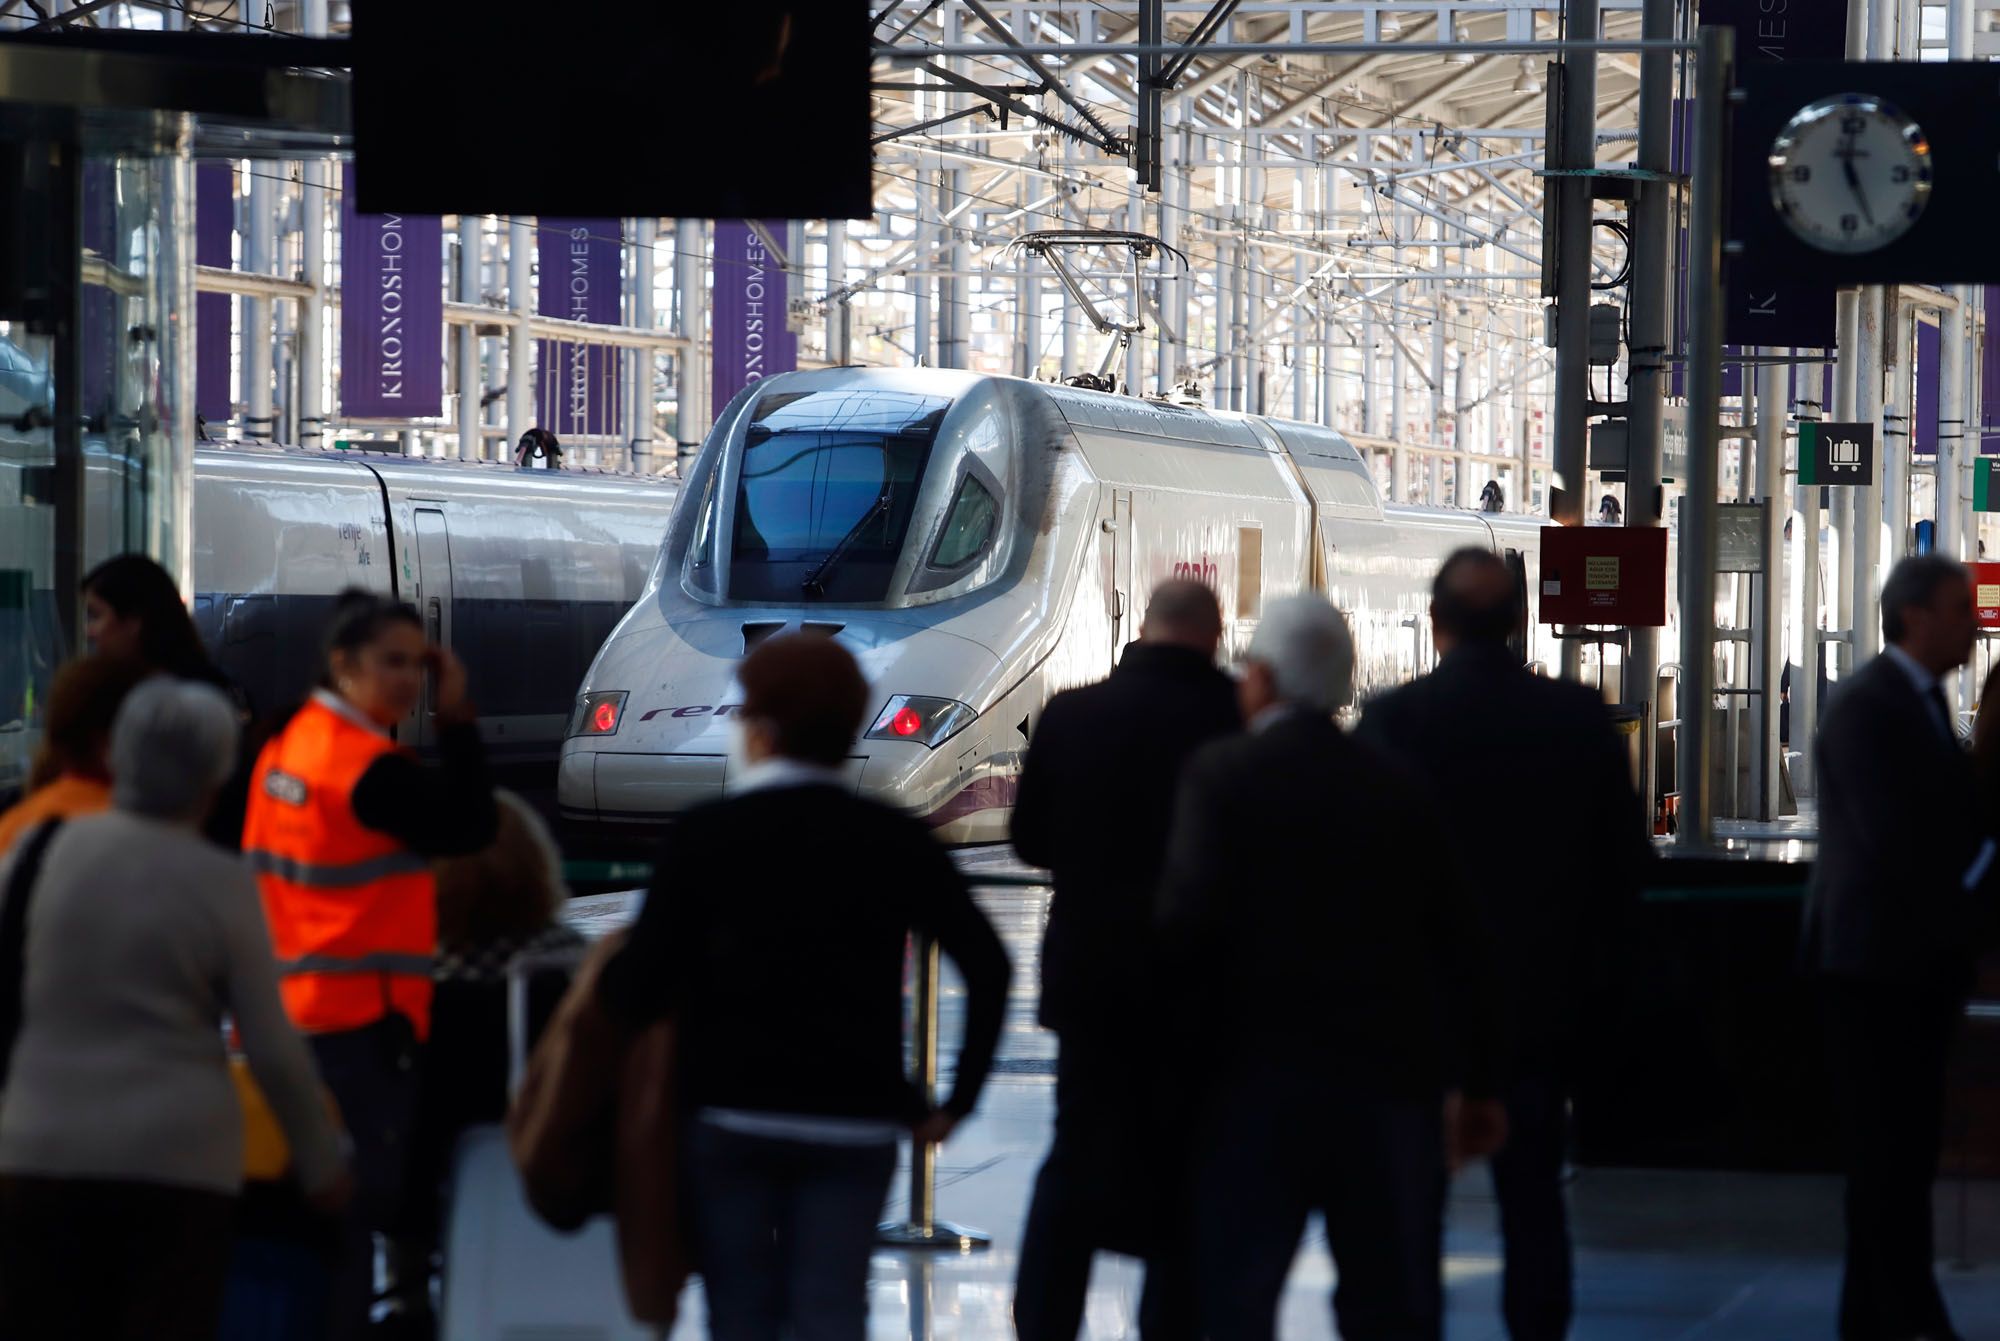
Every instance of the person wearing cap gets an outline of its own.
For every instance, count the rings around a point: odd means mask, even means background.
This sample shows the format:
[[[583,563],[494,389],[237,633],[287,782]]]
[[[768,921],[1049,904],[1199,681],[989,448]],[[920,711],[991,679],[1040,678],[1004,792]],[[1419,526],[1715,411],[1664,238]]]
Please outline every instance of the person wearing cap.
[[[1459,851],[1481,855],[1473,890],[1499,946],[1510,1024],[1507,1146],[1491,1162],[1505,1256],[1501,1306],[1511,1341],[1558,1341],[1568,1333],[1572,1312],[1572,1257],[1562,1183],[1570,1093],[1585,1061],[1616,1049],[1615,1042],[1586,1047],[1587,1027],[1615,988],[1649,844],[1627,752],[1598,693],[1586,687],[1532,674],[1509,643],[1525,622],[1524,589],[1503,559],[1489,550],[1469,546],[1448,556],[1434,580],[1430,613],[1440,661],[1433,672],[1367,703],[1357,733],[1421,775],[1456,826]],[[1496,802],[1492,787],[1499,776],[1574,833],[1566,860],[1545,863],[1482,859],[1513,845],[1519,821],[1517,808]]]
[[[1149,1261],[1138,1319],[1146,1341],[1196,1335],[1176,1197],[1184,1190],[1165,1172],[1180,1160],[1171,1147],[1174,1106],[1161,1089],[1185,1068],[1180,1043],[1159,1030],[1154,1008],[1157,995],[1173,989],[1154,972],[1152,902],[1167,844],[1173,799],[1185,761],[1201,744],[1242,728],[1234,685],[1215,662],[1224,626],[1214,590],[1197,580],[1173,579],[1153,589],[1139,633],[1107,680],[1056,694],[1036,722],[1012,818],[1012,844],[1025,862],[1050,869],[1055,887],[1041,954],[1040,1023],[1058,1034],[1055,1137],[1036,1180],[1020,1252],[1014,1315],[1020,1341],[1073,1341],[1081,1328],[1093,1255],[1100,1249],[1138,1254]]]
[[[655,862],[656,875],[628,940],[601,970],[597,997],[611,1017],[636,1027],[672,1015],[676,1022],[690,1238],[704,1279],[710,1334],[720,1341],[781,1336],[861,1339],[866,1333],[867,1269],[901,1136],[940,1142],[973,1110],[992,1064],[1011,972],[1001,943],[945,851],[918,821],[853,792],[841,769],[871,707],[871,691],[851,653],[825,634],[800,633],[770,638],[743,660],[736,673],[743,692],[723,798],[686,812],[669,831]],[[906,946],[913,931],[934,937],[965,983],[965,1023],[951,1094],[937,1109],[909,1082],[904,1065],[902,1017]]]
[[[1489,1155],[1505,1138],[1493,954],[1454,866],[1429,859],[1448,845],[1426,792],[1381,753],[1344,733],[1333,717],[1351,696],[1354,650],[1344,615],[1321,596],[1299,594],[1270,602],[1243,661],[1240,694],[1248,731],[1204,746],[1186,767],[1157,905],[1165,952],[1189,990],[1190,1047],[1199,1049],[1212,1080],[1195,1121],[1196,1278],[1204,1333],[1213,1341],[1262,1341],[1275,1335],[1276,1309],[1309,1213],[1321,1211],[1340,1278],[1333,1305],[1345,1341],[1408,1341],[1442,1334],[1442,1221],[1448,1143],[1460,1159]],[[1447,1131],[1447,1088],[1463,1092]]]

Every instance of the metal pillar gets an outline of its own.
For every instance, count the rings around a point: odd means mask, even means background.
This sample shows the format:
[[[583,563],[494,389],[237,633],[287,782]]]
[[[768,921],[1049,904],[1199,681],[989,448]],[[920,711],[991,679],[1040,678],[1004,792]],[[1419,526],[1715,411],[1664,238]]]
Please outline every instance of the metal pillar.
[[[960,277],[967,267],[963,230],[956,226],[948,226],[945,236],[940,239],[941,267],[944,272],[937,281],[938,299],[937,325],[938,367],[963,368],[969,366],[964,279]],[[941,217],[963,199],[966,187],[964,169],[952,168],[938,174],[937,207]]]
[[[1681,518],[1681,625],[1684,648],[1679,715],[1682,722],[1676,753],[1680,810],[1676,845],[1691,852],[1712,846],[1713,802],[1709,787],[1715,672],[1714,658],[1717,468],[1723,310],[1721,201],[1726,184],[1727,96],[1733,82],[1734,29],[1719,26],[1699,28],[1690,222],[1689,303],[1689,471]]]
[[[1800,518],[1797,539],[1800,570],[1800,610],[1801,652],[1797,662],[1801,673],[1794,677],[1790,694],[1792,741],[1800,755],[1793,777],[1794,791],[1801,796],[1816,795],[1813,761],[1819,702],[1819,670],[1825,653],[1820,639],[1821,569],[1820,529],[1821,525],[1820,486],[1795,484],[1796,510]],[[1800,419],[1823,419],[1823,406],[1809,415],[1801,412]]]
[[[279,435],[273,414],[274,394],[273,350],[276,324],[276,304],[268,297],[244,296],[243,363],[246,407],[244,438],[271,441]],[[265,275],[272,273],[275,257],[276,202],[271,163],[252,163],[245,245],[245,270],[252,274]]]
[[[1632,211],[1632,275],[1629,300],[1628,448],[1625,523],[1632,528],[1660,526],[1663,498],[1664,398],[1668,389],[1669,287],[1675,232],[1672,184],[1659,180],[1639,181]],[[1641,714],[1639,782],[1650,833],[1658,790],[1657,755],[1659,629],[1631,628],[1620,682],[1623,706]],[[1636,167],[1664,176],[1671,168],[1674,53],[1662,48],[1640,53],[1640,94]],[[1675,37],[1676,0],[1643,0],[1642,36],[1651,42]]]
[[[1561,489],[1551,494],[1551,517],[1560,526],[1584,523],[1587,482],[1587,427],[1589,398],[1588,317],[1591,295],[1592,181],[1588,177],[1566,176],[1553,183],[1557,200],[1557,340],[1553,464]],[[1596,53],[1568,52],[1560,64],[1562,121],[1557,165],[1573,173],[1596,167]],[[1600,28],[1598,0],[1564,0],[1564,35],[1571,41],[1596,41]],[[1564,678],[1577,679],[1581,670],[1581,643],[1567,640],[1562,644],[1561,665]]]
[[[1852,664],[1858,667],[1880,651],[1880,625],[1877,607],[1881,544],[1883,459],[1892,448],[1882,430],[1883,289],[1876,285],[1861,290],[1857,335],[1855,420],[1876,426],[1877,451],[1869,483],[1853,488],[1854,532],[1851,540],[1852,632]]]
[[[936,1218],[936,1145],[915,1143],[911,1155],[909,1217],[904,1222],[887,1222],[877,1226],[878,1242],[886,1246],[901,1248],[936,1248],[964,1252],[989,1246],[990,1235]],[[939,946],[931,936],[919,934],[913,941],[912,956],[918,976],[912,994],[912,1033],[916,1047],[916,1075],[912,1077],[926,1105],[935,1103],[939,1069]]]
[[[635,373],[630,388],[629,440],[631,457],[629,467],[635,474],[652,475],[653,461],[656,353],[651,349],[634,350]],[[649,330],[655,327],[659,220],[651,215],[635,220],[634,241],[634,285],[632,317],[633,325]]]
[[[1430,438],[1433,446],[1443,447],[1444,393],[1446,370],[1446,358],[1443,316],[1444,299],[1440,296],[1435,299],[1438,309],[1432,323],[1430,408],[1431,412]],[[1429,478],[1427,500],[1433,506],[1443,506],[1446,458],[1435,455],[1428,458]]]
[[[1836,675],[1853,667],[1854,592],[1855,488],[1830,489],[1831,514],[1828,527],[1839,543],[1838,561],[1825,565],[1825,595],[1829,626],[1841,634],[1834,648],[1832,670]],[[1848,289],[1837,294],[1837,329],[1838,351],[1834,379],[1834,404],[1830,418],[1837,422],[1855,422],[1857,414],[1860,348],[1860,291]]]
[[[1911,494],[1914,437],[1913,366],[1915,310],[1893,287],[1885,290],[1890,305],[1884,327],[1887,337],[1883,360],[1883,431],[1880,439],[1883,476],[1884,527],[1889,549],[1885,562],[1893,564],[1912,549]]]
[[[1397,478],[1394,493],[1396,501],[1411,502],[1422,498],[1420,474],[1423,468],[1421,462],[1417,463],[1418,478],[1413,480],[1406,448],[1408,429],[1405,411],[1406,353],[1402,342],[1392,325],[1389,331],[1390,379],[1387,394],[1388,435],[1394,444],[1394,467]]]
[[[301,164],[300,224],[302,277],[311,287],[301,304],[297,343],[298,419],[299,446],[310,448],[321,447],[326,410],[324,332],[327,312],[325,278],[326,202],[326,161],[308,159]]]
[[[675,271],[676,333],[688,342],[678,357],[676,438],[677,444],[677,464],[693,454],[705,436],[709,417],[704,405],[708,394],[707,365],[701,351],[703,347],[704,275],[705,264],[703,220],[684,218],[675,222]]]
[[[847,221],[836,219],[827,222],[827,258],[826,291],[829,299],[826,310],[828,360],[836,366],[852,364],[852,309],[848,298],[840,293],[847,281]]]
[[[1754,687],[1759,689],[1753,771],[1757,818],[1767,821],[1780,817],[1782,767],[1779,693],[1785,663],[1784,612],[1786,598],[1784,524],[1786,514],[1784,483],[1786,435],[1786,367],[1770,362],[1757,370],[1756,401],[1756,458],[1759,495],[1764,514],[1763,572],[1757,583],[1757,663],[1753,669]],[[1765,348],[1767,357],[1779,351]]]
[[[510,459],[522,435],[534,425],[532,359],[529,323],[533,313],[531,265],[534,231],[529,219],[516,215],[509,220],[507,297],[513,320],[507,339],[507,434],[501,446],[502,460]]]
[[[468,323],[456,328],[456,380],[458,435],[457,456],[462,460],[482,460],[484,455],[479,411],[483,395],[477,333],[474,326]],[[482,222],[481,216],[460,214],[458,225],[458,252],[456,272],[456,296],[460,303],[477,304],[480,300],[480,261]]]

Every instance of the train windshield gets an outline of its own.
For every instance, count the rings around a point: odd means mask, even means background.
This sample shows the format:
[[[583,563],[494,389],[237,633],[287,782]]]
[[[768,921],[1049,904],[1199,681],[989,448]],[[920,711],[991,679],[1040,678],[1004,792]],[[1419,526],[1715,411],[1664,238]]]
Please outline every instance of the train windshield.
[[[758,404],[744,436],[729,545],[729,599],[782,602],[824,600],[846,604],[884,601],[909,529],[917,494],[948,399],[895,392],[849,390],[768,396]]]

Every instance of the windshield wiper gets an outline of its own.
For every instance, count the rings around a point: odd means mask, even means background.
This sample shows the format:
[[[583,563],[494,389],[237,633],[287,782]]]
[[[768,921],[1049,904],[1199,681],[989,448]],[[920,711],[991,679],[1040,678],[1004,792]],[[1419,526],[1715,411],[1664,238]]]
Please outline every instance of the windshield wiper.
[[[825,599],[824,579],[855,543],[864,529],[877,517],[890,509],[893,497],[893,486],[886,484],[873,504],[862,514],[835,546],[806,574],[801,584],[802,595],[814,599]]]

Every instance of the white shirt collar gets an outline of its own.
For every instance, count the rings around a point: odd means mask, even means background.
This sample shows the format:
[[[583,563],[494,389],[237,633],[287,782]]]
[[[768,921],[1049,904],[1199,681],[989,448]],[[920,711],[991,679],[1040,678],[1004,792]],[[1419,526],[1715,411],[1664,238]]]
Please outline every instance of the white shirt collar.
[[[1898,645],[1891,643],[1885,646],[1883,654],[1889,658],[1901,669],[1920,695],[1928,696],[1939,683],[1939,678]]]
[[[730,795],[740,795],[761,790],[810,785],[828,785],[846,788],[846,779],[840,769],[797,759],[775,756],[749,765],[738,772],[732,772],[725,780],[725,792]]]
[[[335,692],[322,688],[316,688],[311,695],[312,700],[352,724],[386,738],[390,737],[390,732]]]

